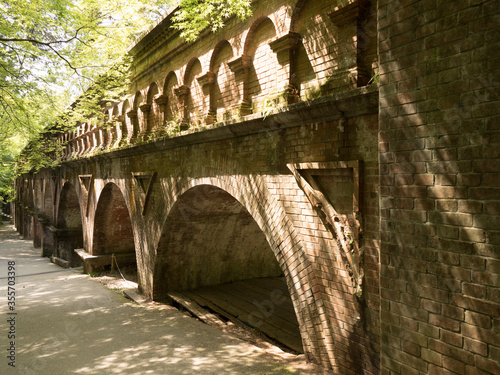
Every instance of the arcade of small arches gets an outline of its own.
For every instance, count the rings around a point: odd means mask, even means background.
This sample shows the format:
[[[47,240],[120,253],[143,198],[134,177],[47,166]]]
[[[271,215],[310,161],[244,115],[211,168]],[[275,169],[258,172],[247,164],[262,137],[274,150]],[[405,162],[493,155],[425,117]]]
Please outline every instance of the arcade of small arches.
[[[219,40],[201,56],[191,57],[186,64],[172,57],[160,61],[153,67],[148,67],[135,74],[132,86],[142,86],[146,79],[151,79],[149,83],[121,102],[107,103],[101,118],[82,123],[74,130],[60,135],[58,141],[63,147],[63,159],[70,159],[107,151],[151,140],[174,133],[222,122],[255,113],[264,112],[315,97],[319,91],[323,95],[348,88],[366,85],[376,66],[369,62],[371,56],[364,56],[368,47],[366,32],[359,26],[369,18],[370,1],[358,0],[333,10],[328,17],[306,22],[305,18],[319,5],[307,0],[299,0],[295,7],[285,4],[271,14],[255,17],[250,26],[235,36],[227,34],[227,39]],[[334,38],[329,28],[337,29],[339,41],[333,40],[334,49],[325,41]],[[145,51],[132,49],[131,54],[140,62]],[[330,50],[329,55],[325,56],[325,49]],[[367,27],[375,22],[372,18]]]

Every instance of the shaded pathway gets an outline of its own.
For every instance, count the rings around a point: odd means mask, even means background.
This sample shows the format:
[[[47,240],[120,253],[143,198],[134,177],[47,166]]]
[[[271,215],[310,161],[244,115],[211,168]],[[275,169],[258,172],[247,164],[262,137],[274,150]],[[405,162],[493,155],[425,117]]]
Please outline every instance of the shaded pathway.
[[[131,303],[123,297],[75,270],[63,270],[39,255],[39,250],[33,248],[30,241],[21,240],[11,226],[4,226],[0,231],[0,347],[5,354],[9,345],[8,332],[7,275],[8,261],[15,261],[16,275],[16,311],[15,368],[9,366],[6,356],[0,356],[0,373],[7,374],[197,374],[319,374],[327,373],[304,363],[302,357],[272,355],[259,348],[186,316],[173,308],[166,307],[162,309],[148,308]]]

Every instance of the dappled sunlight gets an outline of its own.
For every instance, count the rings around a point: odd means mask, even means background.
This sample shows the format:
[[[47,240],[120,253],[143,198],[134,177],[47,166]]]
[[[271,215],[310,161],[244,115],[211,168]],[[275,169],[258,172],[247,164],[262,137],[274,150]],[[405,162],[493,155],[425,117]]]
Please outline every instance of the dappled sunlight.
[[[495,53],[495,43],[472,43],[469,49],[457,48],[475,40],[481,40],[499,25],[489,21],[489,12],[480,13],[469,19],[462,16],[476,8],[459,9],[456,2],[419,3],[421,14],[430,9],[443,17],[426,24],[426,30],[440,30],[432,35],[413,33],[421,21],[418,16],[398,21],[397,14],[409,14],[410,7],[402,8],[402,2],[394,1],[386,3],[387,18],[381,20],[379,51],[382,63],[380,69],[380,149],[382,193],[381,227],[384,231],[381,252],[382,337],[383,370],[390,371],[399,365],[402,372],[424,371],[428,373],[461,372],[498,373],[498,332],[494,323],[500,313],[498,301],[498,260],[499,198],[498,125],[492,120],[498,111],[498,82],[493,81],[499,64],[487,62]],[[463,22],[444,31],[437,26],[451,13]],[[447,45],[445,33],[453,34],[453,43]],[[482,66],[477,70],[466,69],[473,65]],[[461,72],[454,77],[450,76],[452,71]],[[476,29],[476,21],[484,26]],[[387,30],[399,31],[397,36]],[[400,35],[413,36],[404,40]],[[411,45],[412,57],[407,53]]]
[[[32,251],[26,250],[18,252],[16,252],[16,259],[29,258],[31,259],[34,255],[39,256],[39,252],[38,249],[33,249]],[[6,260],[11,259],[11,258],[3,256],[1,257],[0,258],[2,260]],[[16,244],[17,246],[19,245],[15,243],[18,241],[16,240],[12,240],[12,245]],[[38,258],[39,261],[44,260],[46,260],[46,258],[39,257],[39,260]],[[25,245],[31,246],[31,241],[26,241],[29,242]],[[3,242],[9,245],[9,241],[5,241]]]
[[[378,322],[365,322],[350,283],[351,275],[332,237],[313,208],[318,202],[308,202],[292,175],[284,168],[290,163],[368,160],[367,169],[376,170],[376,137],[378,93],[375,87],[363,88],[371,56],[359,42],[365,1],[319,2],[300,0],[293,3],[260,4],[254,18],[220,36],[229,39],[214,50],[215,39],[192,50],[177,47],[159,60],[160,49],[137,46],[137,63],[128,96],[103,108],[106,127],[121,122],[125,141],[110,150],[100,117],[63,137],[71,148],[78,145],[78,157],[89,156],[87,165],[68,152],[64,157],[76,159],[63,165],[83,165],[79,168],[64,168],[51,180],[50,170],[45,177],[54,191],[55,219],[60,188],[71,181],[77,190],[85,242],[83,247],[91,254],[110,255],[115,251],[137,256],[140,289],[148,299],[167,300],[172,293],[243,280],[284,276],[289,315],[268,325],[292,342],[294,352],[304,352],[307,359],[331,368],[345,367],[355,372],[366,368],[365,357],[372,357],[376,369],[379,356],[371,341],[378,343]],[[33,292],[33,302],[45,309],[38,314],[51,321],[56,310],[70,325],[61,324],[65,336],[54,348],[60,358],[74,358],[77,350],[76,340],[88,350],[92,363],[81,357],[67,365],[79,373],[111,372],[130,373],[240,373],[253,366],[249,373],[291,373],[280,365],[269,365],[264,351],[226,336],[214,338],[214,332],[170,310],[144,311],[123,303],[121,295],[96,295],[83,284],[73,289],[73,283],[87,281],[79,277],[61,277],[43,287],[58,293]],[[279,304],[253,290],[245,294],[245,313],[233,317],[248,316],[258,327]],[[158,104],[166,123],[162,133],[145,134],[156,119]],[[376,276],[371,277],[373,295],[364,294],[362,303],[373,301],[373,315],[377,310]],[[206,117],[211,126],[188,129],[188,121]],[[374,173],[370,173],[372,202],[378,199]],[[162,42],[168,51],[176,41],[169,33]],[[151,369],[151,364],[176,364],[180,367]],[[228,122],[214,125],[217,113]],[[366,239],[379,239],[374,228]],[[65,294],[75,306],[68,307]],[[375,37],[369,44],[376,49]]]
[[[17,350],[17,368],[24,373],[51,374],[61,373],[86,374],[191,374],[195,373],[206,374],[310,374],[323,372],[311,372],[311,365],[305,365],[305,360],[273,354],[188,317],[175,309],[152,303],[142,307],[132,303],[120,294],[111,291],[88,276],[68,269],[64,275],[59,275],[54,272],[39,272],[56,267],[49,263],[39,263],[37,258],[32,256],[31,261],[26,261],[30,271],[37,274],[28,278],[20,278],[17,286],[20,290],[17,309],[19,321],[16,334]],[[1,305],[0,313],[5,313],[5,306]],[[288,366],[287,361],[299,361]]]

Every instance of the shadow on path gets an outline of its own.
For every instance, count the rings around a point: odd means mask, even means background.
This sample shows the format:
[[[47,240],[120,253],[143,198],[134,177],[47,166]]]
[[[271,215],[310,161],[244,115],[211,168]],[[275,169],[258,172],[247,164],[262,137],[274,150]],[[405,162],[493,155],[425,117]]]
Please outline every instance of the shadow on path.
[[[327,372],[305,363],[302,356],[272,355],[259,348],[186,316],[173,308],[166,307],[162,309],[142,307],[132,303],[119,294],[110,290],[74,269],[64,270],[49,262],[47,258],[41,258],[30,242],[20,239],[11,226],[5,226],[0,229],[0,333],[0,346],[5,354],[9,346],[7,315],[10,309],[7,302],[8,274],[8,262],[15,262],[16,281],[15,288],[15,367],[8,366],[10,360],[5,356],[0,356],[0,374],[9,374],[179,374],[327,374]]]

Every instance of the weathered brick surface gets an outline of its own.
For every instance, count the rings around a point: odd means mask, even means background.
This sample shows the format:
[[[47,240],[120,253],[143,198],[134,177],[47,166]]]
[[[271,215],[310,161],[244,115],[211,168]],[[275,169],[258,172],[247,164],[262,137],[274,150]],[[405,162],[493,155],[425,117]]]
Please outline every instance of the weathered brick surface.
[[[382,337],[382,353],[391,360],[382,359],[382,371],[401,374],[406,373],[404,365],[423,373],[497,373],[499,362],[493,353],[497,352],[500,340],[492,325],[493,319],[498,319],[499,305],[487,294],[499,289],[498,269],[486,270],[486,264],[497,262],[500,250],[495,239],[499,230],[498,213],[487,209],[498,204],[500,197],[498,175],[498,126],[494,125],[499,103],[498,92],[498,2],[489,1],[394,1],[379,1],[380,116],[381,224],[384,231],[381,247],[381,280],[381,284],[382,316],[387,318],[386,331]],[[403,317],[410,318],[424,335],[420,336],[401,324]],[[417,346],[410,347],[401,341],[401,331]],[[420,282],[431,275],[432,283]],[[400,351],[406,352],[410,357],[400,357]]]
[[[154,30],[133,49],[134,71],[128,99],[107,110],[112,130],[83,124],[72,134],[61,135],[60,141],[68,141],[64,162],[56,177],[50,170],[18,180],[17,228],[27,236],[31,232],[48,252],[57,247],[58,236],[46,229],[66,216],[61,192],[62,186],[73,186],[80,203],[84,246],[91,252],[101,227],[115,225],[120,221],[99,213],[99,207],[118,206],[112,202],[126,202],[134,237],[125,241],[135,247],[141,287],[146,294],[158,299],[169,289],[225,281],[237,277],[255,277],[241,265],[248,262],[272,275],[274,259],[287,279],[307,357],[342,374],[494,374],[500,372],[500,220],[498,56],[498,2],[492,0],[462,1],[407,0],[351,1],[257,1],[253,16],[243,23],[232,19],[219,34],[204,33],[196,43],[186,44],[171,31]],[[329,203],[352,220],[359,205],[361,263],[363,272],[362,297],[357,299],[352,259],[343,250],[323,205],[304,186],[321,191]],[[224,252],[215,246],[218,239],[247,254],[254,253],[249,244],[260,244],[262,258],[246,258],[227,252],[234,267],[218,274],[199,269],[204,259],[196,250],[198,246],[213,247],[211,264],[220,264]],[[354,89],[365,84],[379,68],[379,89]],[[191,129],[170,138],[144,142],[182,126]],[[338,167],[299,170],[306,162]],[[185,244],[190,260],[182,267],[183,255],[175,250]],[[334,162],[360,162],[340,169]],[[167,279],[167,271],[183,276]],[[109,188],[118,194],[111,200]],[[206,130],[195,129],[207,123]]]

